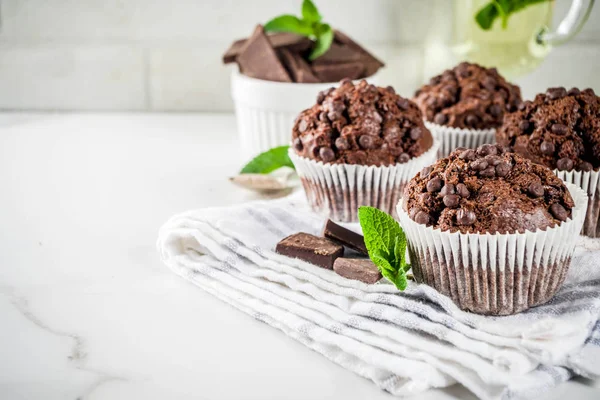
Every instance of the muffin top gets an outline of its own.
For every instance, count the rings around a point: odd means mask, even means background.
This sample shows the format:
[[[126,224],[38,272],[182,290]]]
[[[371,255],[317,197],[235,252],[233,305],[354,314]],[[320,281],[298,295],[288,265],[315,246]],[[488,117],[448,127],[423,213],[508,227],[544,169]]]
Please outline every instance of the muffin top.
[[[571,170],[588,171],[600,168],[600,97],[596,96],[592,89],[580,90],[574,87],[568,91],[562,87],[548,89],[545,93],[537,95],[533,101],[525,101],[519,106],[518,110],[505,116],[504,125],[496,132],[497,142],[510,147],[516,152],[538,163],[561,170]]]
[[[446,231],[459,231],[463,233],[514,233],[548,228],[567,220],[571,215],[574,203],[570,194],[563,182],[546,167],[536,164],[497,145],[486,144],[476,149],[458,148],[446,158],[441,159],[431,166],[425,168],[410,181],[405,192],[403,207],[413,221]]]
[[[494,68],[485,68],[476,64],[464,62],[451,69],[445,71],[441,74],[432,78],[429,83],[416,91],[414,99],[428,121],[441,125],[464,129],[486,129],[501,126],[505,112],[515,109],[521,102],[520,88],[507,82]]]
[[[424,125],[421,113],[414,103],[396,94],[393,88],[381,88],[368,83],[364,80],[355,85],[349,80],[343,80],[338,88],[331,88],[318,94],[315,106],[300,113],[294,124],[292,136],[292,145],[298,155],[326,163],[338,163],[383,166],[408,162],[411,158],[419,156],[432,146],[432,135]]]

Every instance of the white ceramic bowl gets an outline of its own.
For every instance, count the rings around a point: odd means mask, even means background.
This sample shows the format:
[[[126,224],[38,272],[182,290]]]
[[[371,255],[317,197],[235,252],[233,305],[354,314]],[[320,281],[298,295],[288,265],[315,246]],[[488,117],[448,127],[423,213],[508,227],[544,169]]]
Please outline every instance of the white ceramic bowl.
[[[300,112],[314,105],[319,92],[337,85],[337,83],[320,83],[316,84],[276,82],[257,79],[245,76],[234,69],[231,79],[231,91],[234,102],[239,135],[244,157],[249,160],[256,155],[271,148],[289,144],[294,121]],[[376,74],[366,80],[374,83]]]

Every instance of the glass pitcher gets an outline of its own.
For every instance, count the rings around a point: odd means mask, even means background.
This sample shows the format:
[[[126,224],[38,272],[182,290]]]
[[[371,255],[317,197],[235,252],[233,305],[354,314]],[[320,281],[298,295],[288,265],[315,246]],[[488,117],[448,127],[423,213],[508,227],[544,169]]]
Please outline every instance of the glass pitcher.
[[[578,33],[588,18],[595,0],[573,0],[567,14],[554,31],[551,25],[555,1],[539,1],[509,15],[505,26],[500,16],[494,20],[489,30],[485,30],[476,22],[475,15],[486,6],[493,7],[493,2],[499,0],[438,0],[434,9],[434,23],[431,31],[426,39],[425,64],[426,76],[431,76],[463,60],[474,62],[485,66],[498,68],[501,74],[512,79],[532,71],[539,65],[554,46],[566,42]]]

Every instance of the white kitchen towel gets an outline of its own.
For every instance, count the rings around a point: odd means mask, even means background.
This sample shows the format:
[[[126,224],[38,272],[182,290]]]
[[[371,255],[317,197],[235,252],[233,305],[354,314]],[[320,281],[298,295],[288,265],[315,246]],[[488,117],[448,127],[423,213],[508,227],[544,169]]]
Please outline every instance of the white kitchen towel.
[[[274,253],[276,242],[295,232],[320,233],[326,219],[311,212],[299,192],[285,199],[250,203],[237,206],[190,211],[173,217],[160,230],[158,247],[165,264],[176,273],[231,305],[278,329],[342,366],[372,380],[380,388],[396,395],[412,395],[434,387],[446,387],[458,381],[482,399],[529,398],[578,374],[595,379],[600,374],[600,241],[582,238],[565,284],[551,302],[518,315],[505,317],[487,317],[461,311],[449,299],[427,286],[411,282],[405,292],[400,292],[384,280],[374,286],[343,278],[331,271]]]

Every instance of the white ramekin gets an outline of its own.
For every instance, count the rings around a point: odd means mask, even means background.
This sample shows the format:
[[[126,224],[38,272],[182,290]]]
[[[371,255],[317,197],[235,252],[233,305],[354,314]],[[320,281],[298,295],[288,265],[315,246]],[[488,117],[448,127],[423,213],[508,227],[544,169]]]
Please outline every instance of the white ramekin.
[[[239,136],[244,158],[249,159],[262,152],[274,147],[289,144],[294,121],[300,112],[314,105],[319,92],[337,85],[337,83],[321,83],[315,84],[276,82],[257,79],[245,76],[234,69],[231,78],[231,91],[234,102]],[[374,78],[377,74],[366,79],[375,84]]]

